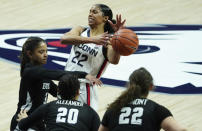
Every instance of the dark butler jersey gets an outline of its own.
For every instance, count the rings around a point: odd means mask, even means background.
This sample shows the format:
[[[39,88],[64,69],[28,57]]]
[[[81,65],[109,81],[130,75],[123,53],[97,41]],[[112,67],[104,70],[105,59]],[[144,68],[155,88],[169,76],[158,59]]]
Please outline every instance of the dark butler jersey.
[[[98,114],[89,106],[78,101],[72,100],[64,100],[60,99],[62,100],[57,100],[41,106],[32,113],[29,117],[24,119],[20,121],[18,125],[21,130],[25,130],[31,126],[34,123],[39,120],[44,119],[44,121],[46,125],[46,130],[49,131],[67,131],[65,130],[74,131],[97,131],[99,127],[100,123],[100,120]]]
[[[131,103],[124,107],[117,113],[112,112],[111,110],[107,110],[104,115],[102,122],[102,124],[106,127],[108,127],[110,131],[134,131],[132,130],[139,131],[160,131],[160,127],[161,123],[166,117],[171,116],[172,116],[171,112],[166,108],[162,106],[151,100],[147,99],[135,99],[135,100],[131,102]]]

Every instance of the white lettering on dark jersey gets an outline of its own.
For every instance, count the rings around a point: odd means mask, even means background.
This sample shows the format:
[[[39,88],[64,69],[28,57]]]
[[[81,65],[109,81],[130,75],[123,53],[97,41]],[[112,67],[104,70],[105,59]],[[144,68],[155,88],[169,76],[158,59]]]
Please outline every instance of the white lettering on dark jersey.
[[[124,107],[121,109],[121,113],[119,117],[119,124],[131,124],[138,125],[142,125],[142,118],[144,110],[142,107],[133,107],[135,108],[128,107]]]
[[[91,55],[94,55],[96,57],[98,53],[98,51],[94,49],[93,49],[90,47],[86,45],[82,44],[78,45],[78,48],[82,49],[83,51],[87,52]]]
[[[42,89],[50,89],[50,83],[43,83]]]
[[[79,110],[77,109],[72,109],[74,108],[68,109],[64,107],[59,107],[58,110],[57,118],[56,119],[56,123],[65,123],[66,122],[70,124],[76,124],[78,119]]]
[[[135,99],[135,100],[131,102],[131,104],[136,105],[146,105],[146,102],[149,100],[145,99]]]
[[[55,103],[57,104],[61,104],[70,105],[79,106],[83,106],[83,103],[77,101],[65,100],[59,100]]]

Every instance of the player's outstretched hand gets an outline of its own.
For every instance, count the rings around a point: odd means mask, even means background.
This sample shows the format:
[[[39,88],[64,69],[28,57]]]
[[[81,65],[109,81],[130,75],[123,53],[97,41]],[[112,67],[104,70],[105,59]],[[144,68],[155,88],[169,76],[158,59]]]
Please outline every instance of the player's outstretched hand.
[[[104,33],[96,36],[90,37],[93,39],[93,43],[100,45],[102,45],[106,47],[108,43],[108,42],[110,39],[110,34],[107,33],[109,32],[104,32]]]
[[[91,83],[95,83],[97,86],[101,86],[102,85],[102,81],[99,79],[89,74],[88,75],[87,74],[85,78],[91,82]]]
[[[18,113],[18,118],[16,119],[19,123],[20,120],[25,118],[28,117],[27,112],[25,110],[21,110],[19,114]]]
[[[114,24],[113,25],[112,21],[108,20],[108,21],[114,30],[115,32],[119,30],[120,29],[124,28],[124,25],[126,21],[126,20],[125,18],[122,22],[121,14],[117,15],[116,16],[116,23]]]

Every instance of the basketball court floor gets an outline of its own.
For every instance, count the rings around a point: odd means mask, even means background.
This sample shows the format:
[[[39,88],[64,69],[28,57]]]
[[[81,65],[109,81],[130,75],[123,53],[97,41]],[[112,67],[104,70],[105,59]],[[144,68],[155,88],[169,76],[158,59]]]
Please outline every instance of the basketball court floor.
[[[202,25],[202,0],[135,0],[70,0],[8,0],[0,0],[0,30],[32,30],[51,29],[70,28],[79,25],[87,26],[87,19],[89,10],[92,5],[96,3],[103,3],[108,5],[112,9],[114,14],[122,14],[122,17],[126,19],[126,26],[143,26],[149,24],[193,24]],[[190,131],[202,131],[202,94],[189,94],[185,95],[181,94],[169,94],[165,93],[151,92],[149,98],[167,107],[173,114],[176,120]],[[19,64],[0,57],[0,106],[0,131],[8,131],[9,129],[11,119],[16,110],[17,104],[20,79],[19,70]],[[107,105],[115,99],[124,89],[124,88],[107,85],[103,85],[103,87],[98,87],[99,99],[99,108],[98,112],[101,118],[101,120]],[[50,100],[54,99],[50,97]],[[120,58],[124,59],[125,57]],[[198,80],[202,80],[202,78]]]

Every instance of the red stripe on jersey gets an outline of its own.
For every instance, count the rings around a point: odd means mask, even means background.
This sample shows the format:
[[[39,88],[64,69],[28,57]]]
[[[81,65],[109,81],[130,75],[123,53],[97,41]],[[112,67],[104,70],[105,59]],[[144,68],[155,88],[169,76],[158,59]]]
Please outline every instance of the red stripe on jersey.
[[[90,105],[90,87],[89,83],[86,83],[86,87],[87,97],[87,105],[91,106]]]
[[[96,77],[96,78],[100,78],[101,75],[104,69],[105,68],[108,61],[105,59]]]
[[[64,48],[68,46],[60,43],[62,42],[58,41],[50,41],[52,42],[48,42],[47,44],[52,46],[59,47],[63,47]]]

